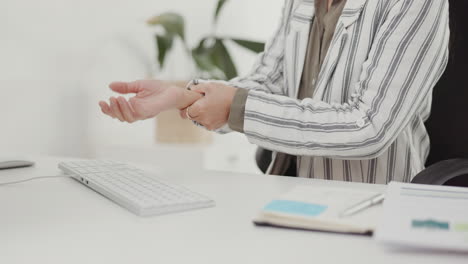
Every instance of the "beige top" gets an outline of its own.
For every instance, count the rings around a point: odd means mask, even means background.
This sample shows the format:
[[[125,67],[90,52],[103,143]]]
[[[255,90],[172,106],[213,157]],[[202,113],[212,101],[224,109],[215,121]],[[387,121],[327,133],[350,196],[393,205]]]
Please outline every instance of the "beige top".
[[[335,31],[336,25],[345,5],[346,0],[334,0],[332,5],[327,13],[327,1],[325,0],[315,2],[316,10],[315,18],[310,30],[308,46],[302,76],[301,83],[299,87],[299,92],[298,99],[311,98],[315,90],[315,82],[318,77],[320,70],[329,48]]]
[[[320,72],[320,70],[329,48],[334,34],[337,23],[346,3],[346,0],[334,0],[332,6],[328,9],[326,0],[319,0],[314,2],[316,10],[314,20],[311,26],[310,30],[308,46],[299,90],[298,99],[312,98],[315,90],[315,84]],[[244,89],[238,89],[232,103],[228,123],[230,128],[243,134],[245,106],[248,94],[248,90]],[[290,166],[291,162],[295,162],[295,156],[282,153],[278,153],[271,174],[278,175],[284,175],[286,171]],[[301,169],[299,166],[297,174],[301,174]]]

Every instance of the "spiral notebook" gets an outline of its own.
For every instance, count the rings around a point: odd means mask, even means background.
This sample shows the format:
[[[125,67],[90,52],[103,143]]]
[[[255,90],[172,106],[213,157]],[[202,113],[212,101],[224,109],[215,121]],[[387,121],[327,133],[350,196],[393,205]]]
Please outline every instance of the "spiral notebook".
[[[376,205],[354,215],[346,217],[340,217],[340,214],[346,209],[371,197],[375,196],[379,192],[364,190],[345,188],[334,188],[318,186],[299,186],[268,203],[260,212],[253,222],[259,226],[268,226],[321,231],[332,232],[371,235],[377,225],[382,209],[382,205]]]

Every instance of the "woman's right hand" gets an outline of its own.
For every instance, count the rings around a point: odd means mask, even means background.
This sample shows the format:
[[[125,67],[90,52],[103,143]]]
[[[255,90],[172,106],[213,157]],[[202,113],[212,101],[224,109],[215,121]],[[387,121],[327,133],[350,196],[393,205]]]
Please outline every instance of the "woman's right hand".
[[[128,100],[123,97],[111,97],[108,103],[100,100],[99,104],[103,113],[124,122],[132,123],[136,121],[152,118],[164,111],[175,109],[183,109],[202,97],[199,93],[186,90],[166,82],[155,80],[142,80],[133,82],[114,82],[108,86],[115,92],[122,94],[134,93],[136,95]]]

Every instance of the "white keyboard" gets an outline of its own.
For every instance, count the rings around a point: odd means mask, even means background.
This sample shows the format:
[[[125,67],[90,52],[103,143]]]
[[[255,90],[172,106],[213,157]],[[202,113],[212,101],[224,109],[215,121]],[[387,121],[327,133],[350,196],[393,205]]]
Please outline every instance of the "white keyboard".
[[[134,213],[141,216],[148,216],[157,215],[200,208],[211,207],[215,205],[214,201],[202,195],[198,194],[183,187],[169,183],[157,177],[146,174],[141,170],[123,163],[110,161],[92,160],[63,162],[58,165],[60,169],[80,182]]]

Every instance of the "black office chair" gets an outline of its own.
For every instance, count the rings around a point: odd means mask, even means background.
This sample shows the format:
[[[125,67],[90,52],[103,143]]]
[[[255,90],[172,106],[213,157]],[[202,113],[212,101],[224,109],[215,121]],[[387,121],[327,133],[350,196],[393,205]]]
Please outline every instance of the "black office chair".
[[[426,164],[426,169],[414,177],[413,183],[456,186],[468,187],[468,20],[465,13],[468,8],[468,0],[449,0],[450,6],[450,26],[451,32],[450,57],[447,69],[434,89],[432,111],[430,119],[425,123],[431,139],[431,151]],[[256,155],[257,166],[265,173],[271,160],[271,151],[258,148]],[[293,169],[288,170],[290,175],[294,175]]]
[[[426,163],[426,169],[414,177],[412,182],[425,184],[457,186],[468,187],[468,49],[468,20],[465,13],[468,8],[468,1],[452,0],[450,3],[450,23],[451,33],[450,56],[449,62],[447,68],[442,77],[434,89],[432,111],[431,116],[426,123],[426,127],[430,136],[431,142],[431,149],[429,157]]]

